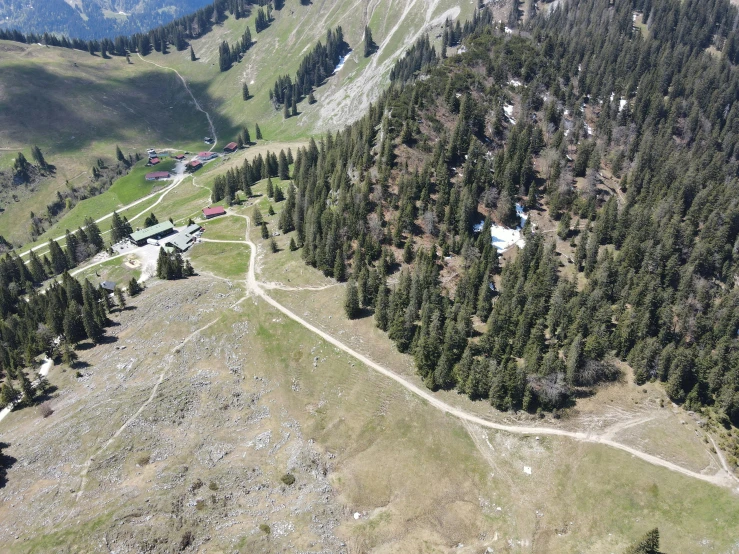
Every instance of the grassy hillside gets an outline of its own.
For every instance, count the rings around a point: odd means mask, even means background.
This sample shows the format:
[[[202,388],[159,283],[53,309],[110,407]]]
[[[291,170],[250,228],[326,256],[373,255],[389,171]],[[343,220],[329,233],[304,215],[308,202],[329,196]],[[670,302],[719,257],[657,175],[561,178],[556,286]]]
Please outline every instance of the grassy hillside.
[[[392,64],[417,37],[427,30],[435,39],[446,16],[465,19],[473,13],[473,4],[442,0],[434,0],[420,7],[417,0],[397,2],[382,0],[360,7],[342,0],[330,0],[305,6],[292,3],[273,13],[274,20],[269,28],[256,35],[253,16],[238,20],[228,18],[207,35],[191,43],[199,59],[192,63],[188,52],[153,53],[142,59],[132,54],[130,64],[123,58],[104,59],[73,50],[0,42],[0,70],[5,78],[0,85],[0,170],[8,168],[19,150],[30,159],[30,146],[37,144],[56,168],[55,176],[16,191],[17,201],[0,213],[0,234],[19,246],[29,243],[29,212],[42,213],[67,182],[80,186],[90,179],[88,172],[99,156],[112,161],[117,143],[126,154],[151,148],[202,149],[202,136],[210,134],[205,116],[194,109],[192,100],[172,68],[184,77],[197,101],[212,115],[220,141],[217,149],[248,125],[253,136],[254,123],[259,123],[267,140],[290,140],[303,138],[327,129],[337,129],[359,117],[384,88]],[[299,106],[300,115],[287,120],[270,104],[268,92],[279,75],[294,75],[301,59],[319,40],[325,40],[326,30],[341,25],[352,51],[342,70],[316,91],[317,103],[311,107],[304,101]],[[242,61],[223,74],[218,69],[218,46],[224,40],[233,45],[249,25],[255,42]],[[367,60],[361,55],[364,25],[369,24],[379,51]],[[252,98],[244,102],[241,91],[243,81],[248,82]],[[63,230],[70,226],[63,221],[55,226]]]
[[[191,98],[176,75],[132,58],[130,65],[122,58],[104,59],[74,50],[1,42],[0,47],[0,72],[4,75],[0,87],[0,169],[9,167],[20,150],[30,159],[30,147],[36,143],[42,150],[48,162],[57,167],[54,175],[31,186],[16,186],[18,202],[6,207],[0,218],[0,235],[23,244],[29,239],[29,212],[44,213],[47,205],[67,183],[80,186],[89,180],[91,167],[99,157],[112,162],[115,158],[115,146],[119,145],[124,153],[144,152],[147,146],[197,148],[208,131],[207,120],[203,114],[194,110]],[[193,94],[206,95],[194,85]]]
[[[147,60],[177,69],[190,82],[201,84],[215,103],[210,106],[219,113],[221,126],[234,134],[242,122],[259,123],[267,138],[292,139],[330,128],[336,129],[357,119],[387,84],[387,77],[392,65],[423,32],[428,32],[434,39],[441,33],[441,25],[447,16],[464,20],[472,16],[474,7],[472,3],[449,0],[434,0],[421,4],[416,0],[391,1],[381,0],[360,5],[342,0],[327,0],[305,6],[293,3],[273,13],[274,20],[268,29],[256,35],[254,24],[255,14],[247,19],[228,19],[209,34],[191,43],[199,60],[191,63],[188,52],[148,55]],[[309,106],[305,100],[299,105],[300,116],[284,121],[281,110],[275,111],[269,100],[269,92],[280,75],[294,75],[303,57],[319,40],[325,42],[326,29],[342,26],[345,40],[352,50],[343,68],[316,92],[317,104]],[[232,45],[240,38],[248,24],[255,44],[245,55],[242,61],[222,74],[218,66],[218,47],[223,40]],[[365,25],[370,25],[378,50],[369,60],[363,57],[362,44]],[[241,95],[241,84],[247,82],[253,98],[244,102]]]

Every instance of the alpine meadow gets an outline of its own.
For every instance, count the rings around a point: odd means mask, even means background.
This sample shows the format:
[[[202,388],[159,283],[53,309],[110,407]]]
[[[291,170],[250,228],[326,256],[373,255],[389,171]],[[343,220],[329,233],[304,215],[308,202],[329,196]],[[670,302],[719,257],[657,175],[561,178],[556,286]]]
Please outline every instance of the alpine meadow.
[[[739,8],[728,0],[188,0],[0,2],[0,458],[0,551],[11,553],[79,552],[338,553],[739,553]]]

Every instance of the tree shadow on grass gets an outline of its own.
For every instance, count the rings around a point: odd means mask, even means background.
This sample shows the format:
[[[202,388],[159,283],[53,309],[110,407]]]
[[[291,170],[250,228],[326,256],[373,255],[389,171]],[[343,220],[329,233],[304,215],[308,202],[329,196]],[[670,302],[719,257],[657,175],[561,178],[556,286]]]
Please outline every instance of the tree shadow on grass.
[[[11,445],[4,442],[0,442],[0,490],[4,487],[7,481],[6,476],[7,470],[11,468],[18,460],[12,456],[5,454],[4,450]]]
[[[44,149],[52,145],[55,155],[82,150],[99,141],[130,143],[130,136],[137,136],[142,141],[165,145],[178,143],[199,142],[202,136],[211,134],[205,115],[193,109],[192,100],[179,79],[173,72],[146,65],[147,71],[134,74],[122,69],[116,73],[118,59],[106,63],[104,71],[81,66],[76,75],[62,75],[38,64],[0,64],[5,87],[3,97],[0,101],[0,125],[6,138],[20,144],[38,144]],[[215,111],[218,101],[207,92],[206,83],[187,82],[194,96],[213,118],[219,135],[223,137],[234,136],[241,130]]]

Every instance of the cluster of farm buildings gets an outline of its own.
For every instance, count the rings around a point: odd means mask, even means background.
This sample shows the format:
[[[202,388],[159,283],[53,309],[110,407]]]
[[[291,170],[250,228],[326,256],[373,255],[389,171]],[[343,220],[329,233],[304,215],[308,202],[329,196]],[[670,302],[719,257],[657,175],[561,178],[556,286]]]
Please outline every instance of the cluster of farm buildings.
[[[134,232],[129,237],[130,241],[137,246],[143,246],[150,244],[163,247],[166,249],[172,248],[180,252],[185,252],[194,244],[204,229],[199,224],[192,224],[178,231],[175,229],[174,224],[170,221],[165,221]],[[205,219],[210,219],[226,213],[223,207],[216,206],[203,209],[203,215]]]
[[[194,172],[202,168],[203,164],[218,157],[218,153],[210,151],[200,152],[190,161],[186,165],[187,172]],[[157,171],[146,174],[146,180],[151,181],[169,180],[173,176],[167,171]],[[153,166],[159,164],[161,161],[154,150],[148,150],[149,160],[146,166]],[[230,153],[235,152],[238,148],[238,143],[232,142],[223,147],[224,153]],[[181,162],[185,161],[186,156],[182,154],[173,156],[173,158]]]

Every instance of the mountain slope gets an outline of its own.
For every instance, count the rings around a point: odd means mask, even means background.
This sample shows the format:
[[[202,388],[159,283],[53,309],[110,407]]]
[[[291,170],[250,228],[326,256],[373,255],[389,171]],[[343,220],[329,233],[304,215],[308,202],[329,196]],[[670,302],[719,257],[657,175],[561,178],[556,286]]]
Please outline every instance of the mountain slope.
[[[12,209],[0,214],[0,235],[18,244],[27,244],[29,237],[29,212],[41,213],[66,182],[89,170],[98,157],[112,156],[117,142],[127,153],[152,147],[198,148],[197,141],[209,132],[204,117],[195,111],[181,83],[167,67],[179,71],[205,109],[212,114],[220,138],[231,140],[247,125],[254,134],[254,123],[259,123],[266,140],[302,138],[327,129],[336,129],[355,120],[389,83],[387,77],[393,64],[422,32],[429,32],[433,39],[440,35],[442,23],[447,16],[463,20],[472,15],[473,5],[449,0],[375,0],[356,3],[328,0],[304,6],[293,2],[274,12],[270,27],[257,34],[255,30],[256,9],[248,18],[227,17],[207,34],[190,42],[198,59],[191,62],[189,50],[178,52],[172,47],[167,54],[154,51],[142,58],[132,55],[130,64],[118,56],[106,60],[79,51],[3,42],[0,48],[0,71],[14,77],[0,82],[0,169],[8,168],[19,150],[30,159],[30,147],[36,143],[59,169],[56,175],[42,181],[30,191],[21,191]],[[327,28],[343,27],[345,40],[352,49],[342,69],[315,92],[318,102],[310,106],[306,100],[298,106],[301,115],[286,120],[270,101],[269,92],[278,76],[294,75],[304,54],[325,38]],[[249,26],[254,43],[241,61],[225,72],[219,72],[218,49],[223,40],[233,45]],[[378,51],[367,60],[361,53],[365,25],[370,25]],[[242,82],[248,82],[252,98],[245,102],[242,98]]]
[[[210,0],[19,0],[0,0],[0,28],[11,29],[16,28],[24,32],[41,33],[45,32],[65,34],[68,36],[83,39],[97,39],[122,34],[126,35],[151,29],[208,4]]]

